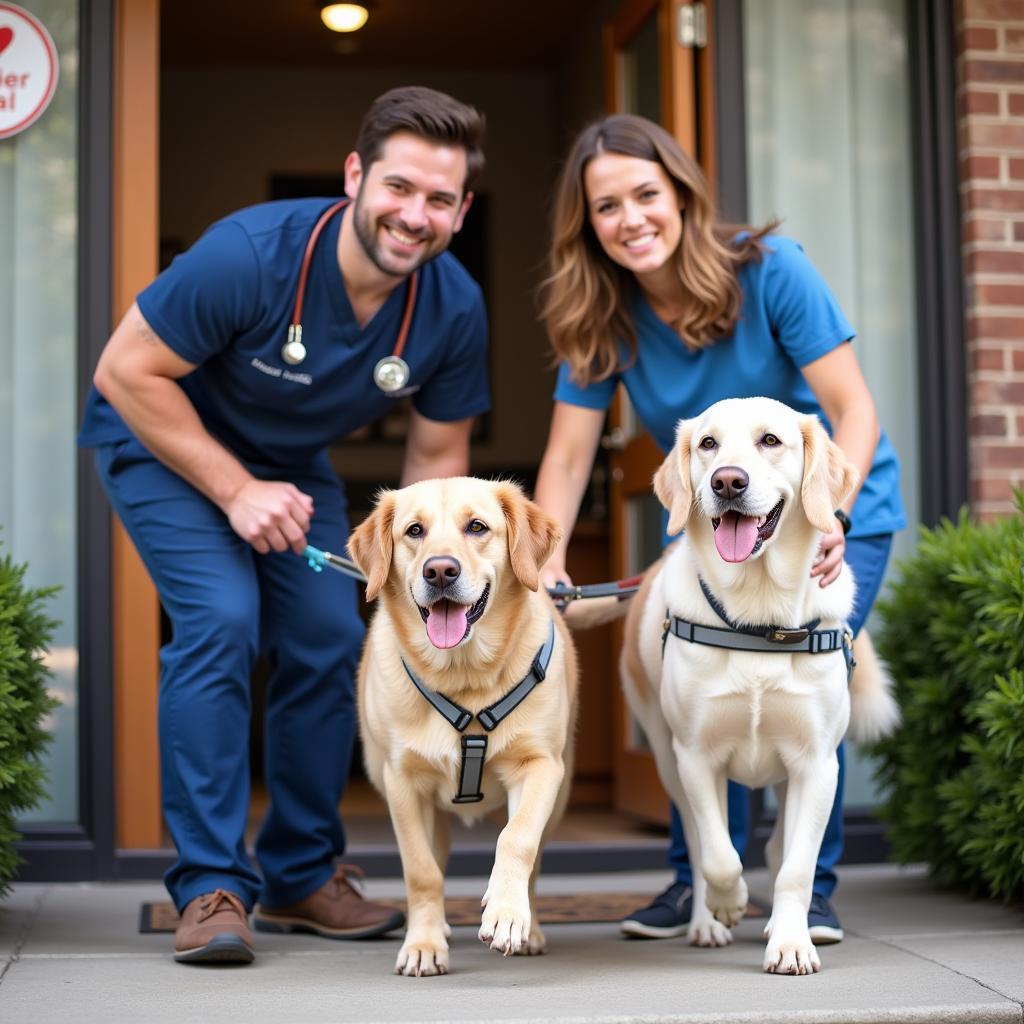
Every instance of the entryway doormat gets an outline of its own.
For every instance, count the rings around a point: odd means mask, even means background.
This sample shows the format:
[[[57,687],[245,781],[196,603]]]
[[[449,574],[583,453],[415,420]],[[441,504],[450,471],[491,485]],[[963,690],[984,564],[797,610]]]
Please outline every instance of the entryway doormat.
[[[649,893],[586,893],[575,894],[541,895],[537,897],[537,909],[541,924],[590,923],[618,922],[637,909],[647,904],[654,896]],[[180,919],[172,902],[144,902],[141,906],[139,928],[140,933],[174,932]],[[481,912],[479,897],[452,897],[445,900],[447,922],[452,926],[479,925]],[[762,906],[750,902],[746,911],[747,917],[766,917],[766,912]],[[405,910],[405,900],[375,900],[375,902]]]

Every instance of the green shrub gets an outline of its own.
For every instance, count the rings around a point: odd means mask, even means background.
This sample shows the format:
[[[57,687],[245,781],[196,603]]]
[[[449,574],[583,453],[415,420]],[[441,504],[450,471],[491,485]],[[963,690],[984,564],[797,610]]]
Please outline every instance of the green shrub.
[[[41,725],[43,718],[58,704],[48,695],[47,680],[52,674],[43,662],[43,655],[51,640],[56,623],[43,615],[43,603],[59,588],[29,589],[24,586],[25,565],[14,565],[9,555],[0,559],[0,897],[7,892],[18,861],[14,844],[18,837],[14,824],[16,815],[35,806],[44,795],[44,772],[39,758],[50,738]]]
[[[1016,515],[987,524],[974,524],[963,511],[955,524],[945,520],[935,530],[923,530],[916,554],[899,565],[898,577],[877,607],[884,626],[876,644],[892,670],[903,717],[901,729],[875,747],[881,759],[878,776],[888,791],[881,813],[899,861],[926,861],[939,881],[1009,900],[1024,899],[1024,494],[1016,494]]]

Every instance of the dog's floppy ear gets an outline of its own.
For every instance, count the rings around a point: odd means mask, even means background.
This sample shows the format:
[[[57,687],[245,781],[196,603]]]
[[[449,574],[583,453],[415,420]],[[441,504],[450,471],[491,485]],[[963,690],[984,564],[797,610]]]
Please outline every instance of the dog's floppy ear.
[[[858,478],[858,472],[839,447],[829,437],[817,417],[808,415],[801,418],[800,426],[804,445],[804,470],[801,492],[802,504],[806,518],[818,530],[825,533],[831,532],[835,525],[834,512],[853,490]]]
[[[669,512],[668,533],[674,536],[684,529],[689,518],[693,503],[693,493],[690,478],[690,448],[692,433],[691,421],[680,420],[677,426],[675,444],[653,478],[654,491],[660,502]]]
[[[372,513],[350,535],[348,549],[353,561],[367,578],[365,594],[367,601],[373,601],[378,595],[387,580],[391,565],[393,549],[392,532],[395,509],[394,491],[384,491],[379,497]]]
[[[516,484],[504,483],[498,486],[497,496],[506,520],[510,565],[515,576],[528,589],[536,591],[539,585],[539,570],[550,557],[561,538],[562,532],[557,522],[532,501],[528,500]]]

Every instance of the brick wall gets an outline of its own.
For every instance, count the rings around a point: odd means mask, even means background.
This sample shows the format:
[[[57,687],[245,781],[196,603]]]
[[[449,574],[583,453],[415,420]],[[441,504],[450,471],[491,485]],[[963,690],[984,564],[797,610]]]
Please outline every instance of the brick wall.
[[[976,515],[987,518],[1012,510],[1011,486],[1024,487],[1024,0],[958,0],[956,9],[959,137],[969,408],[971,506]]]

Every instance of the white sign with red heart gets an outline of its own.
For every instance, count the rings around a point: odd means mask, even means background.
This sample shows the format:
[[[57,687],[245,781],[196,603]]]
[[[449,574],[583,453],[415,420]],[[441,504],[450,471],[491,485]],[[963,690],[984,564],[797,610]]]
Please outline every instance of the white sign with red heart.
[[[45,111],[53,97],[57,86],[59,67],[57,50],[48,31],[34,15],[20,7],[0,0],[0,140],[15,135],[34,123]]]

